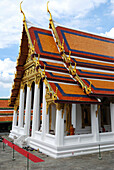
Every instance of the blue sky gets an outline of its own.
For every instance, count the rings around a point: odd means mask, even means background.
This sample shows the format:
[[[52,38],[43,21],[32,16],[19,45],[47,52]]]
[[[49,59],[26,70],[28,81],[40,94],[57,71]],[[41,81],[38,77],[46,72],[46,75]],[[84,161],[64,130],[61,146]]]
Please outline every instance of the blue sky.
[[[112,38],[114,38],[114,0],[50,0],[49,7],[52,14],[54,20],[58,23],[67,27],[92,33]],[[22,27],[22,20],[23,18],[20,12],[20,0],[2,0],[0,3],[0,97],[9,97],[12,85],[16,63],[16,59],[18,55],[21,37]],[[44,28],[48,28],[49,20],[49,15],[47,12],[47,0],[24,0],[22,7],[25,13],[27,20],[34,24],[38,27]]]

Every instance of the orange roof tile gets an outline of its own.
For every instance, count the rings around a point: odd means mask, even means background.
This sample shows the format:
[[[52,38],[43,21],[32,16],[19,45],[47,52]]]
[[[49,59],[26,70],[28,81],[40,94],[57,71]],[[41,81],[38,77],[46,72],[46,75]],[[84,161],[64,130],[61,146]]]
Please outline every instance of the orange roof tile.
[[[68,53],[69,51],[69,50],[73,53],[71,54],[82,56],[80,57],[93,58],[99,60],[113,61],[114,63],[114,40],[112,39],[106,38],[99,36],[98,36],[91,34],[86,33],[79,31],[74,30],[65,28],[59,26],[56,28],[61,41],[62,42],[64,38],[65,44],[65,52]]]
[[[60,55],[57,47],[53,37],[51,31],[46,30],[33,27],[32,27],[28,29],[30,30],[29,31],[33,45],[35,40],[35,43],[36,41],[35,46],[36,53],[41,55],[41,57],[51,58],[57,60],[57,59],[62,60],[61,56]]]
[[[86,95],[80,87],[79,85],[64,84],[56,83],[50,83],[51,86],[55,93],[56,91],[56,86],[58,89],[57,93],[58,99],[57,101],[66,102],[71,102],[76,103],[74,102],[83,103],[99,103],[97,99],[89,97],[90,96]]]

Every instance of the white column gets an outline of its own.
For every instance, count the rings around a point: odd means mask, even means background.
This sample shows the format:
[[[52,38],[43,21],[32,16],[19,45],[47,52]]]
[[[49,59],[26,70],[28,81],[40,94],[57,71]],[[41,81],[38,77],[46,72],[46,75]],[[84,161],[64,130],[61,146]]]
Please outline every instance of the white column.
[[[95,141],[99,141],[99,131],[98,118],[98,114],[96,117],[97,105],[91,104],[91,129],[93,136],[94,134],[94,139]]]
[[[32,128],[32,135],[33,137],[36,130],[37,132],[40,124],[40,87],[39,89],[38,84],[35,84],[34,99],[33,113]]]
[[[44,82],[43,83],[43,101],[42,114],[42,137],[41,135],[42,140],[43,140],[46,134],[47,130],[46,127],[47,129],[47,125],[46,116],[47,118],[46,111],[46,101],[45,97],[46,93],[46,86]]]
[[[111,131],[114,132],[114,103],[110,103],[110,107],[111,117]]]
[[[19,121],[18,125],[19,127],[23,127],[23,123],[24,113],[24,94],[23,89],[20,89],[20,96],[19,109]]]
[[[72,117],[71,115],[72,120],[72,124],[75,129],[76,127],[76,104],[72,104]]]
[[[57,146],[63,146],[64,142],[64,114],[62,119],[62,109],[60,110],[57,109],[56,112],[56,121],[55,136],[55,141]]]
[[[78,133],[80,133],[80,131],[82,128],[82,115],[81,106],[82,105],[78,104],[76,106],[76,125],[75,134]]]
[[[51,112],[52,120],[51,129],[54,130],[55,130],[55,122],[56,110],[56,106],[54,105],[52,105],[52,114]]]
[[[31,116],[31,91],[30,87],[27,87],[27,93],[26,106],[25,116],[25,120],[24,131],[25,135],[29,135],[30,126]]]
[[[17,112],[18,111],[14,110],[13,117],[12,128],[17,125]]]
[[[50,111],[48,107],[48,114],[46,116],[46,133],[50,134],[49,133],[49,116],[50,114],[49,113]]]

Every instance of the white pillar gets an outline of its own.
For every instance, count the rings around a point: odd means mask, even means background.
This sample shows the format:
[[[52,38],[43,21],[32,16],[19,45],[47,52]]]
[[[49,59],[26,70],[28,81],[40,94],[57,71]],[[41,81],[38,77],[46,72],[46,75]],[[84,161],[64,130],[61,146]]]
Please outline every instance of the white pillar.
[[[18,125],[19,127],[23,127],[24,111],[24,94],[23,89],[20,89],[20,96],[19,109],[19,121]]]
[[[47,128],[46,116],[47,118],[46,111],[46,101],[45,97],[46,93],[46,86],[44,82],[43,83],[43,101],[42,114],[42,137],[41,135],[42,140],[43,140],[47,131],[46,127]]]
[[[50,114],[49,113],[50,111],[48,107],[48,114],[46,116],[46,133],[50,134],[49,133],[49,116]]]
[[[38,84],[35,84],[34,99],[33,113],[32,128],[32,136],[34,136],[35,131],[38,131],[40,123],[40,87],[39,89]]]
[[[75,134],[78,133],[80,133],[80,131],[82,128],[82,115],[81,106],[82,105],[78,104],[76,106],[76,125]]]
[[[76,104],[72,104],[72,117],[71,115],[72,120],[72,124],[75,129],[76,127]]]
[[[93,136],[94,134],[94,139],[95,141],[99,141],[99,131],[98,118],[98,114],[96,117],[97,105],[91,104],[91,129]]]
[[[62,109],[60,110],[57,109],[56,112],[56,121],[55,136],[55,141],[57,146],[63,146],[64,144],[64,114],[62,119]]]
[[[56,107],[53,103],[52,108],[52,113],[51,114],[52,118],[51,129],[54,130],[55,130],[55,121],[56,111]]]
[[[110,103],[110,107],[111,117],[111,131],[114,132],[114,103]]]
[[[14,110],[13,117],[12,128],[17,125],[17,112],[18,111]]]
[[[25,120],[24,131],[25,135],[28,135],[29,136],[30,125],[31,117],[31,91],[30,87],[27,87],[27,93],[26,106],[25,116]]]

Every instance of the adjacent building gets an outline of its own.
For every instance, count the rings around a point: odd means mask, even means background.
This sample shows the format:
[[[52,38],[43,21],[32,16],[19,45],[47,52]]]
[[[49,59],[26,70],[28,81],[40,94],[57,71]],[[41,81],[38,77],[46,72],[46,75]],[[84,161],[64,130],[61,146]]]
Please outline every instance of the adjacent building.
[[[14,112],[13,108],[9,107],[9,102],[8,104],[9,100],[8,98],[0,98],[0,133],[9,132],[11,130],[12,126],[13,114],[13,110]]]

